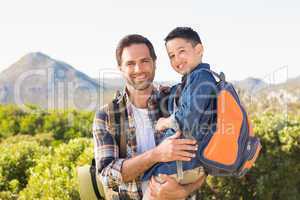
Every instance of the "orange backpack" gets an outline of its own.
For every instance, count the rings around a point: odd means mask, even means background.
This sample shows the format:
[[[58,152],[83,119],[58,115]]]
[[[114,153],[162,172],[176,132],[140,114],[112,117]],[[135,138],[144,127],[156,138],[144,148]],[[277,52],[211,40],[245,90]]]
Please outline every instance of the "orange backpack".
[[[219,74],[209,69],[202,69],[211,73],[220,80],[217,84],[217,118],[216,131],[210,133],[204,136],[203,140],[199,146],[200,150],[199,158],[209,174],[216,176],[243,176],[254,164],[262,147],[261,146],[259,138],[255,137],[249,118],[243,106],[242,106],[238,96],[232,84],[227,82],[226,83],[224,72]]]

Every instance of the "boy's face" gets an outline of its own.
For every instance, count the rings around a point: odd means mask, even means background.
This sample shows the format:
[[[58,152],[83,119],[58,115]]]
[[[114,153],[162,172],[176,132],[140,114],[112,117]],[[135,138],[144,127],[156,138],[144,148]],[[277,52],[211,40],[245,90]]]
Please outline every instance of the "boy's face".
[[[202,59],[203,49],[202,45],[199,43],[193,47],[192,43],[185,39],[181,38],[175,38],[171,40],[170,40],[166,43],[166,47],[167,51],[170,61],[171,65],[175,71],[183,75],[187,74],[188,73],[194,69],[197,65],[201,63]]]

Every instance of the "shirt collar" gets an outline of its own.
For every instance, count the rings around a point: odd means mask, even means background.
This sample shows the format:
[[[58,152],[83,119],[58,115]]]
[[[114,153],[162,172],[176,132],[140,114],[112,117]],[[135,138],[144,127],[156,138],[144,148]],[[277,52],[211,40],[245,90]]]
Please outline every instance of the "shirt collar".
[[[184,75],[181,80],[183,82],[185,82],[188,76],[189,76],[193,73],[203,68],[210,69],[210,65],[206,63],[201,63],[196,66],[198,67],[195,67],[192,71],[187,74]]]
[[[121,90],[123,91],[117,90],[119,91],[116,91],[115,95],[114,100],[118,102],[116,103],[120,103],[123,100],[125,100],[125,104],[130,103],[129,96],[129,92],[126,86]],[[159,85],[155,84],[153,84],[153,88],[152,92],[147,101],[148,101],[148,105],[151,104],[156,101],[159,95]]]

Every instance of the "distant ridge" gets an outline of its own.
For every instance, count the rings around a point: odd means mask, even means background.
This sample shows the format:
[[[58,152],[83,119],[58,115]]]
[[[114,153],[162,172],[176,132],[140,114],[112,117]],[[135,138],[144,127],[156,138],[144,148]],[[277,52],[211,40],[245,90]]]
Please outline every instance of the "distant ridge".
[[[256,92],[266,87],[267,87],[267,83],[257,78],[250,77],[240,81],[235,81],[233,82],[235,86],[243,90],[251,92]]]
[[[54,59],[47,55],[41,52],[32,52],[22,57],[16,62],[0,73],[0,104],[35,104],[44,108],[55,109],[75,108],[76,109],[96,110],[104,103],[110,101],[115,91],[124,89],[125,82],[122,77],[105,77],[104,81],[94,77],[92,79],[84,73],[77,70],[73,67],[65,62]],[[277,84],[269,84],[260,79],[251,77],[238,81],[232,81],[235,87],[241,95],[250,97],[253,101],[257,100],[258,102],[264,99],[277,99],[282,103],[300,101],[300,76],[290,79],[283,83]],[[165,81],[158,83],[170,86],[176,84],[175,82]]]
[[[47,55],[40,52],[33,52],[24,56],[15,63],[0,73],[0,103],[8,104],[9,103],[18,104],[22,103],[32,104],[36,104],[44,108],[57,108],[59,109],[64,108],[93,109],[90,105],[97,103],[98,105],[97,92],[100,89],[104,90],[106,89],[97,82],[85,74],[77,70],[70,65],[64,62],[56,60]]]

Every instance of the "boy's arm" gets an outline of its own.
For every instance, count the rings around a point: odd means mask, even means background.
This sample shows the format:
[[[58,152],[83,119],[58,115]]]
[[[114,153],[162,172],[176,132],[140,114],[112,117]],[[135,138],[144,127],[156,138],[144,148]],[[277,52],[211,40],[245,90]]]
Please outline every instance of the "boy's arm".
[[[191,76],[187,81],[186,85],[181,93],[180,102],[176,111],[169,117],[170,121],[171,128],[175,130],[180,130],[184,132],[189,132],[193,129],[195,125],[199,125],[203,116],[207,114],[207,107],[214,97],[213,94],[216,94],[217,89],[216,86],[216,82],[212,75],[208,72],[203,70]]]

